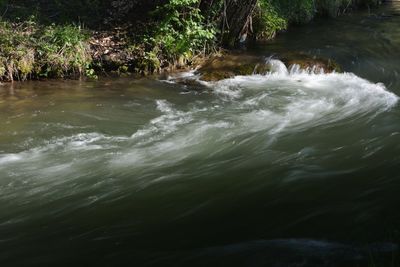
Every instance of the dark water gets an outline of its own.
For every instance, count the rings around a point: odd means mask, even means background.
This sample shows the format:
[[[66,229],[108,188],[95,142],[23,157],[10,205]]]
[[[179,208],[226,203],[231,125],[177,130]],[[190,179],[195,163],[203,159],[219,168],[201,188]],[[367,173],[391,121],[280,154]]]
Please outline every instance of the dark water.
[[[363,13],[334,20],[319,20],[312,24],[292,29],[272,43],[260,45],[252,50],[261,57],[293,51],[334,58],[344,67],[346,74],[312,74],[301,72],[287,72],[276,59],[274,72],[265,76],[244,76],[205,85],[205,89],[195,90],[170,82],[145,79],[105,79],[94,82],[37,82],[0,86],[0,266],[398,266],[400,232],[400,109],[397,97],[400,93],[400,5],[391,4],[369,14]]]

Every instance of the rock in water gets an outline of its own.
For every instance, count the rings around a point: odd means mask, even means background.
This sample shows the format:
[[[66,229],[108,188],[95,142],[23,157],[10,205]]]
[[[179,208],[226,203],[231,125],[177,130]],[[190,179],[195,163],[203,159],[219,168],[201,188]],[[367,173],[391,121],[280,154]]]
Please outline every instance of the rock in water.
[[[231,78],[238,75],[251,75],[255,73],[259,74],[263,74],[268,72],[267,66],[264,59],[259,57],[250,55],[245,55],[227,54],[225,55],[213,56],[203,64],[200,67],[197,71],[201,75],[201,79],[205,81],[216,81],[224,79]]]
[[[290,53],[286,53],[278,58],[290,69],[297,66],[299,70],[307,70],[311,72],[318,73],[323,72],[327,73],[338,72],[342,72],[341,68],[338,63],[331,59],[327,58],[320,57],[308,55],[303,53],[292,52]]]
[[[327,73],[336,72],[341,72],[340,66],[333,60],[309,55],[301,53],[286,53],[281,56],[277,56],[276,59],[272,58],[267,59],[251,55],[235,54],[230,54],[214,56],[207,60],[200,66],[196,72],[200,77],[201,80],[208,81],[217,81],[234,77],[240,75],[248,75],[259,74],[264,75],[273,72],[283,73],[289,69],[293,72],[302,71],[306,71],[312,73],[319,73],[323,72]]]

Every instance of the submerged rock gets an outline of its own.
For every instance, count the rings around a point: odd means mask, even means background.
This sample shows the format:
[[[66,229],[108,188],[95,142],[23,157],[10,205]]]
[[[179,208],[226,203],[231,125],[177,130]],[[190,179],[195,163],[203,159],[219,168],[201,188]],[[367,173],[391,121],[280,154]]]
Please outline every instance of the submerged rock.
[[[278,58],[289,68],[297,65],[301,70],[309,70],[313,72],[320,72],[322,71],[326,73],[338,72],[342,72],[340,65],[335,61],[331,59],[327,58],[320,57],[308,55],[303,53],[298,53],[292,52],[294,53],[287,53]]]
[[[268,67],[265,63],[264,59],[257,56],[247,55],[239,55],[229,54],[227,55],[212,56],[209,60],[205,61],[197,71],[201,76],[201,80],[208,81],[216,81],[224,79],[231,78],[238,75],[246,75],[266,73],[269,71]]]
[[[200,66],[196,72],[199,75],[201,80],[206,81],[216,81],[233,77],[239,75],[266,74],[269,72],[274,72],[273,66],[270,64],[269,60],[259,56],[227,54],[225,55],[214,56],[207,60]],[[281,60],[288,69],[293,68],[297,68],[300,70],[304,70],[315,73],[326,72],[324,73],[341,72],[340,66],[333,60],[309,55],[301,53],[287,53],[277,57],[277,59]]]

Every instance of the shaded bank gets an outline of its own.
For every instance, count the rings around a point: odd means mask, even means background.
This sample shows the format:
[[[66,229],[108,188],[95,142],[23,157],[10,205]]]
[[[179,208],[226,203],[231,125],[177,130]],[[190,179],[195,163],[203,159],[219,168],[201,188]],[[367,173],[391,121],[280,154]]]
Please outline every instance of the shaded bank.
[[[0,81],[52,78],[75,78],[85,76],[94,78],[99,74],[112,72],[118,75],[133,73],[146,74],[197,65],[196,59],[211,54],[221,47],[232,47],[250,40],[271,39],[280,31],[287,29],[290,25],[307,23],[316,16],[336,16],[361,7],[370,7],[382,3],[377,0],[339,0],[333,1],[319,0],[285,1],[270,0],[248,0],[239,2],[231,0],[222,1],[198,0],[164,0],[142,1],[127,0],[111,1],[92,0],[78,1],[54,1],[50,3],[46,1],[4,1],[0,2],[1,23],[0,28]]]

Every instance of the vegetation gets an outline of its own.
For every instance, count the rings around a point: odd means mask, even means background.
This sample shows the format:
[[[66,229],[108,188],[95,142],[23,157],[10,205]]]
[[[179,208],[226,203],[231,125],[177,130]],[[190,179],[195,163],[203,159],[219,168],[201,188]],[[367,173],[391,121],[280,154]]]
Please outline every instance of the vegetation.
[[[264,1],[259,1],[254,17],[255,18],[254,22],[255,38],[258,39],[270,39],[274,38],[277,32],[284,30],[288,27],[288,20],[281,14],[279,12],[276,8],[271,2],[267,0],[262,0]]]
[[[171,0],[162,6],[158,6],[152,14],[157,20],[157,25],[149,32],[145,38],[151,50],[147,55],[159,58],[164,58],[167,62],[171,62],[175,63],[181,61],[185,61],[191,58],[195,55],[209,49],[215,43],[216,33],[215,28],[211,25],[206,24],[199,8],[199,0]]]
[[[78,77],[84,75],[95,75],[90,68],[91,64],[91,59],[89,47],[87,42],[88,36],[77,26],[58,26],[54,25],[44,26],[38,26],[34,20],[30,20],[20,23],[0,22],[0,81],[26,80],[28,78],[35,79],[44,77],[51,78]]]
[[[109,1],[103,0],[37,1],[21,0],[17,1],[0,0],[0,81],[7,81],[46,78],[56,78],[90,76],[95,77],[95,71],[115,71],[119,73],[132,72],[151,73],[163,69],[190,64],[194,57],[200,54],[207,54],[224,45],[232,46],[241,41],[252,39],[271,39],[279,32],[285,30],[289,25],[305,23],[317,16],[336,16],[360,6],[369,6],[378,4],[380,0],[244,0],[239,2],[232,0],[119,0]]]
[[[257,11],[254,15],[255,19],[255,30],[254,34],[256,39],[270,39],[275,37],[276,33],[286,29],[291,24],[303,24],[308,22],[317,16],[324,16],[335,17],[360,7],[371,7],[379,4],[383,1],[377,0],[300,0],[259,0]]]

